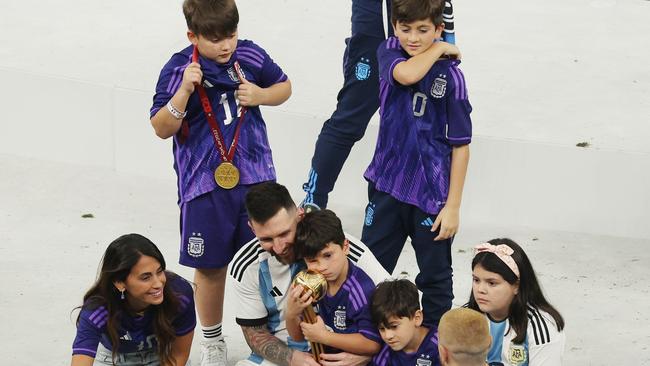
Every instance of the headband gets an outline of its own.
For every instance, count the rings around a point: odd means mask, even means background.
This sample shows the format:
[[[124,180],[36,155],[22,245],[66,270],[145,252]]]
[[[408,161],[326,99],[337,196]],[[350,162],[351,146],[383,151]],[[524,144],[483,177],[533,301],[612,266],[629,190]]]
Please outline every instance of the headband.
[[[475,246],[475,254],[486,252],[493,253],[509,267],[518,279],[520,275],[518,267],[511,255],[514,253],[514,250],[505,244],[494,245],[489,243],[483,243]]]

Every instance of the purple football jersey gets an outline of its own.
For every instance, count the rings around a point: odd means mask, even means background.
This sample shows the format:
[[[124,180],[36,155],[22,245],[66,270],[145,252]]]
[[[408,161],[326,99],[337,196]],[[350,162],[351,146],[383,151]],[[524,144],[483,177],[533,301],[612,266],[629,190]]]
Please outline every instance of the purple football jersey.
[[[369,301],[375,289],[376,285],[364,271],[348,260],[349,265],[347,278],[337,293],[333,296],[326,294],[318,303],[318,311],[325,324],[335,332],[347,334],[358,333],[371,340],[380,343],[381,339],[378,332],[371,319],[369,305]],[[336,352],[340,350],[328,348],[328,352]]]
[[[203,74],[203,85],[209,98],[227,148],[231,146],[241,110],[237,103],[235,96],[239,83],[233,64],[238,61],[246,79],[260,87],[265,88],[288,79],[281,69],[262,48],[247,40],[239,40],[235,51],[228,63],[220,64],[203,57],[198,58]],[[173,139],[174,168],[178,176],[179,203],[184,203],[200,195],[211,191],[217,187],[214,177],[214,170],[223,161],[217,149],[197,92],[188,99],[186,120],[189,126],[189,135],[183,142],[178,133]],[[240,169],[240,184],[252,184],[275,179],[275,171],[265,123],[262,117],[259,107],[248,107],[242,124],[239,140],[233,162]],[[194,46],[190,46],[174,55],[161,71],[149,116],[154,116],[172,97],[181,85],[184,70],[191,61]]]
[[[108,320],[108,311],[105,306],[90,308],[84,306],[81,311],[72,350],[72,355],[79,354],[95,358],[99,342],[108,350],[112,350],[111,342],[106,328]],[[153,328],[153,311],[145,311],[144,316],[134,316],[124,313],[120,315],[118,333],[119,339],[119,353],[129,353],[157,348],[157,343]],[[172,322],[176,335],[181,336],[193,331],[196,325],[196,318],[192,286],[181,277],[167,272],[167,286],[172,286],[180,301],[180,311]]]
[[[393,351],[388,345],[384,344],[378,354],[374,356],[370,364],[373,366],[440,366],[440,361],[438,347],[438,333],[436,327],[431,327],[425,338],[415,353],[409,353],[402,351]]]
[[[470,115],[472,108],[468,100],[464,77],[458,66],[459,60],[441,60],[435,63],[426,75],[418,83],[408,86],[400,85],[392,76],[394,67],[399,63],[408,59],[408,55],[401,47],[396,37],[390,37],[378,48],[378,55],[380,78],[380,128],[374,156],[364,175],[365,178],[374,184],[377,190],[388,193],[399,201],[414,205],[429,214],[437,214],[445,205],[449,189],[451,154],[453,146],[470,144],[472,129]]]

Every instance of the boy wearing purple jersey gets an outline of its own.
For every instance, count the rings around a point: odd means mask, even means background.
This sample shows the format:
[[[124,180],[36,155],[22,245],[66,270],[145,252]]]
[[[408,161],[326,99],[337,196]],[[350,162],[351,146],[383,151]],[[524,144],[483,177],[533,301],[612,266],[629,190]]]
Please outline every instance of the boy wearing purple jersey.
[[[249,40],[237,40],[239,14],[234,0],[184,0],[183,9],[188,28],[187,34],[191,45],[173,55],[161,71],[151,109],[151,122],[158,136],[165,139],[173,136],[174,167],[177,174],[181,232],[180,263],[195,268],[196,304],[204,335],[202,365],[226,365],[226,349],[221,332],[224,290],[227,266],[236,251],[255,236],[249,228],[244,203],[244,198],[249,186],[276,178],[265,125],[258,105],[278,105],[287,100],[291,93],[291,86],[287,77],[262,48]]]
[[[438,335],[436,326],[426,327],[423,323],[423,314],[420,307],[418,290],[414,284],[406,279],[384,281],[378,285],[371,299],[371,314],[373,323],[377,326],[384,344],[379,352],[373,359],[371,365],[376,366],[440,366],[440,361],[438,350]]]
[[[295,286],[290,290],[286,316],[287,330],[294,340],[306,340],[323,344],[327,353],[344,352],[370,356],[379,351],[379,335],[371,320],[369,308],[369,300],[375,288],[375,283],[362,269],[356,266],[347,258],[349,243],[345,237],[339,218],[331,210],[311,211],[298,223],[294,246],[296,254],[305,260],[308,269],[322,273],[327,281],[327,292],[318,303],[318,316],[315,323],[301,322],[300,317],[304,309],[312,304],[311,291],[304,294],[302,286]]]
[[[367,206],[362,239],[389,272],[393,271],[407,237],[411,238],[420,270],[415,282],[423,294],[422,304],[426,323],[436,324],[443,313],[451,307],[452,291],[451,242],[458,228],[460,203],[469,156],[469,144],[471,140],[471,107],[468,101],[463,75],[458,68],[459,60],[438,59],[442,53],[458,54],[456,47],[447,43],[438,41],[443,30],[443,0],[394,0],[392,4],[392,21],[396,36],[388,38],[378,49],[380,77],[380,128],[374,157],[364,175],[369,182],[369,202]]]
[[[370,120],[379,107],[379,87],[377,49],[381,42],[394,34],[392,28],[384,29],[384,23],[390,25],[390,0],[351,0],[351,35],[345,41],[346,45],[343,58],[343,72],[344,82],[337,96],[337,105],[329,119],[325,122],[317,139],[307,182],[303,186],[306,195],[302,205],[307,209],[311,204],[325,209],[328,202],[328,195],[333,189],[339,174],[354,144],[363,137]],[[446,0],[445,10],[443,16],[445,25],[443,36],[444,42],[455,43],[455,34],[452,1]]]

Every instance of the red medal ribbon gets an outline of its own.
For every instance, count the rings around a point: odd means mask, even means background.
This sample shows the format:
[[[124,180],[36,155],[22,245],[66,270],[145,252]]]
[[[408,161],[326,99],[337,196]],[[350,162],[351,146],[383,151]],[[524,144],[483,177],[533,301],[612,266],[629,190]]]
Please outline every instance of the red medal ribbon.
[[[195,88],[198,92],[203,110],[210,126],[212,131],[212,135],[215,141],[215,145],[221,156],[223,162],[231,162],[234,156],[236,148],[238,143],[242,122],[247,109],[244,107],[241,108],[240,116],[231,145],[227,152],[225,148],[225,142],[217,121],[216,120],[205,88],[200,84],[196,84]],[[234,63],[234,68],[241,83],[244,77],[240,67],[236,60]],[[198,62],[199,55],[197,47],[195,46],[193,51],[192,62]]]

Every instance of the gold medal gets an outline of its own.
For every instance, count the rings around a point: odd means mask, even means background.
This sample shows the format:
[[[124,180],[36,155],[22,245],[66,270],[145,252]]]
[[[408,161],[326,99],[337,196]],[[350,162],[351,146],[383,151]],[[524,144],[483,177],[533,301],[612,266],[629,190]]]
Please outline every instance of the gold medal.
[[[222,162],[216,169],[214,174],[217,185],[225,189],[232,189],[238,184],[240,175],[238,170],[232,163],[228,162]]]

